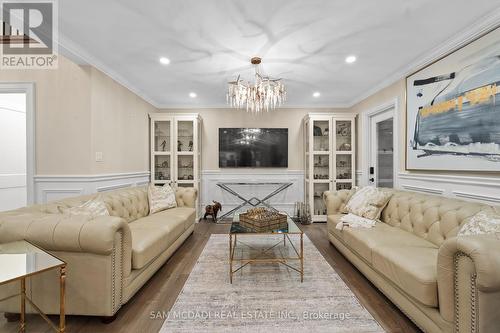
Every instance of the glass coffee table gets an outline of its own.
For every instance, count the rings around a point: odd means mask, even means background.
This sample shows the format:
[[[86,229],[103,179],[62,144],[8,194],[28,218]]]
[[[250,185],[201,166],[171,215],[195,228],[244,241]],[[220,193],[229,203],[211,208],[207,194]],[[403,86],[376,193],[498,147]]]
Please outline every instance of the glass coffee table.
[[[274,263],[278,263],[284,265],[300,274],[300,279],[303,283],[304,269],[303,233],[297,225],[292,221],[290,217],[287,217],[287,226],[282,228],[265,231],[255,231],[239,224],[239,213],[234,214],[229,236],[229,262],[230,284],[233,280],[233,274],[239,271],[249,264]],[[242,237],[258,237],[262,238],[277,235],[283,235],[283,239],[276,243],[270,246],[261,248],[256,248],[241,241]],[[288,243],[292,250],[293,256],[284,255],[278,256],[267,256],[272,250],[279,246],[286,248]],[[257,252],[257,255],[242,256],[238,257],[234,254],[239,246],[246,246]],[[300,244],[298,250],[291,238],[292,235],[298,235],[300,239]],[[290,262],[298,262],[298,267],[294,267]],[[240,266],[236,267],[237,263]]]
[[[65,332],[65,291],[66,263],[54,256],[29,242],[23,240],[9,243],[0,244],[0,285],[11,283],[18,281],[20,282],[20,292],[0,300],[0,302],[19,296],[21,297],[20,316],[20,323],[19,332],[25,332],[26,326],[25,322],[26,304],[26,300],[56,332]],[[60,305],[59,326],[55,325],[26,294],[26,278],[45,272],[51,270],[59,270],[60,298]]]

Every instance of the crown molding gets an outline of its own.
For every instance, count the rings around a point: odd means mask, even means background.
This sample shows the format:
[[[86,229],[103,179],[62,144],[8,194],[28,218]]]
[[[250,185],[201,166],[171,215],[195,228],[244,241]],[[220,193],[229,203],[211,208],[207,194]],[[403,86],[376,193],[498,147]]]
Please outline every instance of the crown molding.
[[[131,83],[121,75],[99,60],[94,56],[85,50],[79,45],[69,38],[60,32],[59,31],[58,41],[59,53],[70,59],[72,61],[80,65],[91,65],[111,78],[150,104],[156,108],[159,108],[157,102],[151,98],[143,91]]]
[[[373,95],[381,90],[402,79],[417,70],[424,67],[471,42],[486,33],[500,26],[500,7],[461,31],[445,41],[438,46],[425,53],[387,77],[378,84],[361,94],[352,100],[348,107],[350,108],[367,98]]]

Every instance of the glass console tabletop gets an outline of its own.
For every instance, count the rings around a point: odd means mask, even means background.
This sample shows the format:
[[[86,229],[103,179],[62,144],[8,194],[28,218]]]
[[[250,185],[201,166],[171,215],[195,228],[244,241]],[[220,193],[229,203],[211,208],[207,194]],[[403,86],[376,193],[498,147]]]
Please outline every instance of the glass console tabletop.
[[[7,283],[21,278],[26,277],[65,265],[63,261],[46,252],[32,244],[26,241],[17,241],[15,242],[0,244],[0,267],[3,267],[0,271],[0,284]]]
[[[21,299],[21,305],[19,310],[20,316],[19,332],[25,332],[26,326],[25,319],[26,307],[26,303],[29,303],[33,309],[37,311],[53,330],[60,333],[65,331],[65,293],[66,263],[49,253],[25,240],[0,244],[0,285],[11,283],[20,282],[20,290],[18,294],[11,295],[0,300],[1,301],[6,301],[19,295]],[[53,269],[59,270],[60,308],[59,325],[55,325],[26,294],[26,279],[34,275]]]
[[[239,213],[235,213],[233,217],[233,221],[231,225],[230,233],[233,234],[299,234],[304,233],[300,229],[296,224],[290,217],[287,217],[287,227],[265,231],[256,231],[246,227],[240,225],[239,220]]]

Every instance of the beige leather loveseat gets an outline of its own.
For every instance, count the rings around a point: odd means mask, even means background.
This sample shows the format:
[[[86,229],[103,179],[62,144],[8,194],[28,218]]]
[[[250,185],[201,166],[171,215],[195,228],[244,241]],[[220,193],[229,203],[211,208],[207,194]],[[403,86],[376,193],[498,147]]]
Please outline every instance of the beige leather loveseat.
[[[126,303],[165,262],[193,231],[196,216],[195,205],[197,191],[192,188],[178,188],[176,192],[177,207],[149,215],[149,208],[147,186],[122,189],[102,194],[111,216],[100,217],[93,219],[81,216],[69,216],[60,213],[60,207],[70,207],[79,205],[93,197],[93,195],[71,198],[43,205],[38,205],[7,212],[0,213],[0,243],[26,239],[47,250],[67,262],[66,299],[66,314],[112,316]],[[47,272],[37,277],[33,277],[27,287],[27,291],[46,314],[59,314],[58,278],[55,272]],[[19,312],[19,300],[0,302],[0,312]],[[0,290],[0,298],[18,292],[19,285],[14,283],[2,286]]]
[[[324,193],[328,214],[328,233],[330,241],[376,286],[413,321],[425,332],[500,332],[500,235],[456,236],[460,228],[467,218],[482,210],[492,208],[484,205],[447,198],[404,191],[393,190],[393,195],[374,228],[345,228],[341,231],[335,228],[341,216],[339,210],[347,198],[348,190]]]

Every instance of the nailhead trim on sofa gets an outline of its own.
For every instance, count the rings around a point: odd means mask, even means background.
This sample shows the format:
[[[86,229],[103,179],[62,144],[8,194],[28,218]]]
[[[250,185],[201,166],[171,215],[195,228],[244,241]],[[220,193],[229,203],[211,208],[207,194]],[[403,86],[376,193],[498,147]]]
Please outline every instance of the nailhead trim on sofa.
[[[461,257],[465,257],[469,259],[473,262],[472,258],[466,254],[462,252],[457,252],[454,259],[454,283],[455,305],[454,317],[455,325],[455,331],[458,332],[460,331],[459,322],[459,301],[458,278],[458,267],[459,261]],[[471,333],[477,333],[477,326],[476,326],[478,311],[477,298],[477,294],[476,281],[477,275],[475,272],[471,277],[470,285],[471,289],[470,302],[471,300]]]

